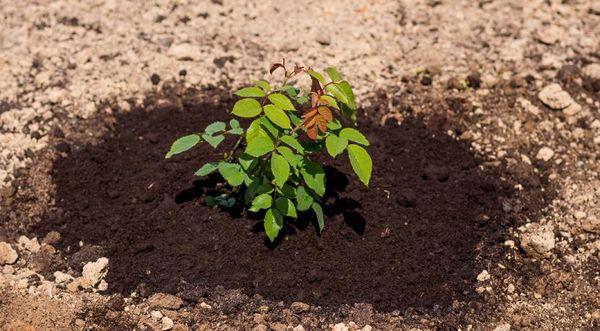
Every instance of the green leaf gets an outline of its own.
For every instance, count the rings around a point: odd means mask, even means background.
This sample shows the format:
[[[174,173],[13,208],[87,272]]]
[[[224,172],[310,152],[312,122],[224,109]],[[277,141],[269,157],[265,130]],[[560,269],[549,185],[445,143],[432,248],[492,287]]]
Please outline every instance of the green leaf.
[[[247,118],[251,118],[256,116],[260,114],[262,110],[261,104],[255,99],[246,98],[240,100],[235,103],[233,109],[232,113],[238,117]]]
[[[214,196],[206,195],[204,199],[205,204],[209,207],[213,207],[216,206],[217,202]]]
[[[348,101],[348,100],[346,95],[342,89],[337,85],[339,84],[331,84],[326,87],[326,90],[330,93],[339,101],[347,105]]]
[[[242,97],[264,97],[265,93],[261,88],[257,87],[245,87],[233,93],[236,95]]]
[[[282,194],[284,196],[290,199],[292,199],[296,197],[296,190],[291,185],[287,184],[286,184],[281,187],[278,192]]]
[[[204,165],[198,170],[195,173],[196,176],[205,176],[217,170],[217,163],[213,162],[209,163],[207,163]]]
[[[238,186],[242,184],[244,180],[244,173],[239,164],[230,163],[226,162],[219,162],[218,169],[223,178],[232,186]]]
[[[218,121],[212,123],[205,128],[205,133],[209,135],[213,135],[215,133],[220,132],[226,129],[226,125],[224,122]]]
[[[293,218],[297,218],[297,213],[296,208],[291,200],[287,198],[283,197],[280,197],[276,199],[275,204],[276,208],[281,212],[283,216],[291,217]]]
[[[255,85],[261,88],[266,92],[270,91],[272,89],[270,85],[267,81],[263,80],[259,80],[259,81],[254,82]]]
[[[356,111],[352,109],[348,106],[346,104],[342,104],[340,108],[342,114],[347,118],[352,121],[355,125],[357,120]]]
[[[285,146],[280,146],[278,147],[277,148],[278,152],[282,154],[286,160],[290,165],[290,166],[295,167],[297,166],[297,158],[295,153],[289,148]]]
[[[311,69],[307,70],[307,72],[310,76],[311,76],[318,80],[319,82],[323,84],[325,83],[325,79],[324,79],[323,75]]]
[[[290,174],[290,167],[288,163],[283,156],[276,153],[273,153],[271,157],[271,170],[274,176],[276,185],[279,187],[283,187],[283,186],[288,179]]]
[[[240,135],[244,133],[244,129],[240,127],[240,122],[235,119],[231,119],[229,123],[231,128],[228,132],[231,134]]]
[[[358,145],[353,144],[349,144],[347,148],[348,152],[349,159],[352,167],[354,171],[362,182],[368,187],[372,171],[372,160],[367,151],[362,147]]]
[[[296,102],[301,105],[302,105],[308,102],[309,101],[309,97],[305,95],[301,96],[296,98]]]
[[[327,128],[330,130],[337,130],[341,128],[342,128],[342,126],[339,120],[335,119],[332,121],[327,123]]]
[[[350,82],[344,81],[343,81],[339,83],[340,90],[341,89],[342,90],[346,97],[346,103],[350,109],[354,110],[356,109],[356,105],[355,98],[352,88],[349,83]]]
[[[268,238],[272,242],[274,241],[279,233],[283,226],[283,217],[281,213],[277,209],[271,208],[265,213],[264,224],[264,228]]]
[[[235,204],[236,200],[234,197],[231,197],[226,194],[221,194],[221,195],[216,197],[215,200],[218,204],[228,208],[230,208]]]
[[[305,186],[299,186],[296,192],[297,209],[300,211],[304,211],[308,210],[311,206],[314,200],[312,196],[308,193],[304,187]]]
[[[256,158],[251,156],[251,155],[244,153],[242,153],[239,157],[238,159],[241,166],[247,173],[249,171],[258,163]]]
[[[297,113],[289,112],[288,115],[290,119],[293,126],[295,126],[299,125],[302,121],[302,120],[298,115],[297,117]]]
[[[242,135],[244,132],[245,131],[241,128],[234,128],[236,129],[231,129],[227,131],[228,133],[236,135]]]
[[[330,67],[326,69],[326,71],[331,79],[331,80],[336,82],[342,80],[342,79],[339,73],[335,67]]]
[[[313,202],[311,206],[316,215],[317,219],[318,226],[319,230],[319,233],[322,233],[324,226],[324,219],[323,212],[322,208],[320,204],[316,202]]]
[[[321,165],[315,162],[311,161],[305,161],[304,165],[301,171],[302,176],[307,186],[320,196],[323,196],[325,192],[325,174]]]
[[[259,157],[269,152],[273,151],[274,147],[273,140],[266,136],[260,135],[250,141],[247,146],[245,152],[250,155],[255,157]]]
[[[325,142],[328,153],[334,158],[345,150],[348,144],[348,139],[342,137],[338,137],[338,136],[332,133],[326,137],[326,138]]]
[[[298,91],[295,87],[288,85],[284,86],[280,89],[283,91],[289,96],[293,98],[297,96],[298,95]]]
[[[304,153],[304,149],[302,145],[299,143],[297,139],[293,137],[288,135],[285,135],[280,138],[280,139],[282,142],[293,148],[299,153],[303,154]]]
[[[260,194],[253,199],[251,206],[249,210],[253,212],[257,212],[262,209],[267,209],[271,208],[272,204],[272,196],[269,194]]]
[[[268,98],[273,104],[281,109],[286,110],[292,111],[296,110],[289,98],[284,95],[280,93],[273,93],[268,96]]]
[[[279,133],[281,129],[271,121],[268,117],[264,116],[263,115],[260,119],[261,126],[264,130],[266,135],[270,134],[270,136],[274,139],[276,139],[279,135]]]
[[[170,158],[174,155],[184,152],[192,148],[200,142],[201,140],[200,136],[196,134],[192,134],[180,138],[175,141],[172,145],[169,151],[164,158]]]
[[[267,118],[280,127],[284,129],[290,129],[291,127],[290,119],[283,110],[274,105],[270,104],[264,106],[264,111]]]
[[[353,128],[345,128],[340,131],[339,136],[347,139],[356,143],[361,144],[365,146],[369,146],[369,142],[365,136],[357,130]]]
[[[248,143],[253,139],[260,135],[262,130],[265,136],[264,129],[261,128],[261,125],[260,118],[258,118],[251,122],[251,123],[248,127],[246,133],[246,143]]]
[[[213,136],[209,134],[204,134],[203,133],[202,138],[214,148],[217,148],[218,146],[225,138],[223,135],[219,135]]]
[[[339,106],[336,100],[332,97],[328,95],[322,95],[319,99],[319,101],[324,101],[329,105],[334,108],[339,110]]]

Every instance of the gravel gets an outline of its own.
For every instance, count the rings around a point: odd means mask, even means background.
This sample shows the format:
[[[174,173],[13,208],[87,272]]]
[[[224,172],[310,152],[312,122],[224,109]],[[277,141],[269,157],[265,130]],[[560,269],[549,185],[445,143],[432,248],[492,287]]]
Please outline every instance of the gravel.
[[[537,224],[532,224],[521,236],[521,248],[529,255],[533,257],[542,257],[549,256],[555,247],[555,239],[553,227],[547,225],[541,226]]]
[[[104,278],[108,272],[108,266],[109,260],[104,257],[100,257],[97,261],[88,263],[83,267],[82,276],[80,279],[80,284],[84,289],[88,289],[93,287],[100,283]]]
[[[2,265],[9,264],[13,264],[17,261],[18,257],[19,257],[17,252],[11,246],[11,245],[5,242],[0,242],[0,266]]]
[[[538,96],[542,102],[550,108],[554,110],[561,110],[571,105],[574,101],[571,97],[568,92],[564,91],[560,85],[556,83],[554,83],[545,87],[539,92]]]

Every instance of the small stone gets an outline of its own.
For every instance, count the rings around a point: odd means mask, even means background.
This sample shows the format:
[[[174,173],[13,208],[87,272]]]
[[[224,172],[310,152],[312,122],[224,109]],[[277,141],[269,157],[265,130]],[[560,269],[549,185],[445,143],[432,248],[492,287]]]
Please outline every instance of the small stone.
[[[156,320],[162,319],[163,315],[160,311],[156,310],[154,310],[150,312],[151,319],[152,318]]]
[[[98,285],[98,290],[103,292],[108,290],[108,284],[103,278]]]
[[[291,330],[295,331],[305,331],[305,329],[302,325],[298,325]]]
[[[594,64],[590,64],[585,67],[584,67],[582,71],[584,75],[589,77],[593,79],[600,79],[600,64],[598,63],[592,63]]]
[[[161,330],[166,331],[166,330],[170,330],[173,328],[174,324],[173,320],[168,317],[162,317],[161,322]]]
[[[268,331],[268,327],[266,325],[262,324],[259,324],[255,326],[252,330],[253,331]]]
[[[538,97],[545,105],[554,110],[562,110],[570,105],[575,102],[568,93],[562,89],[561,85],[554,83],[545,87],[538,93]]]
[[[478,287],[474,290],[479,294],[481,294],[485,292],[487,290],[483,287]]]
[[[310,309],[310,305],[307,304],[302,302],[293,302],[290,307],[293,312],[297,314],[298,314],[309,311]]]
[[[582,211],[578,211],[574,213],[574,215],[575,219],[579,220],[584,218],[588,215],[584,212]]]
[[[212,309],[212,306],[204,302],[202,302],[198,305],[202,308],[205,309]]]
[[[333,331],[349,331],[349,329],[346,325],[345,323],[337,323],[339,324],[335,324],[332,330]]]
[[[581,222],[581,228],[585,231],[591,233],[600,233],[600,219],[595,216],[591,216]]]
[[[553,157],[554,153],[554,151],[548,147],[542,147],[538,152],[536,156],[537,159],[540,159],[547,162],[548,161]]]
[[[55,283],[60,284],[65,284],[72,281],[73,279],[74,278],[70,275],[66,273],[64,273],[60,271],[55,271],[57,272],[54,272]]]
[[[174,57],[178,60],[183,61],[187,61],[200,60],[202,56],[202,49],[198,46],[187,43],[182,44],[172,45],[169,49],[167,53],[170,56]]]
[[[95,262],[90,262],[86,264],[83,268],[81,280],[81,286],[84,288],[89,288],[93,287],[101,281],[105,277],[108,272],[108,265],[109,261],[106,257],[101,257]]]
[[[276,322],[270,325],[271,330],[274,331],[285,331],[287,330],[287,326],[285,324]]]
[[[70,283],[66,286],[66,287],[68,291],[73,293],[78,291],[80,286],[80,279],[78,278],[76,279],[75,279]]]
[[[539,41],[545,44],[550,45],[554,44],[565,37],[565,34],[563,30],[556,26],[552,25],[548,27],[544,27],[544,29],[540,31],[538,31],[538,36],[537,36]]]
[[[85,325],[85,321],[81,319],[76,319],[75,321],[75,325],[81,328],[83,328]]]
[[[166,309],[177,310],[182,306],[183,302],[180,298],[174,295],[163,293],[156,293],[151,296],[148,300],[148,304],[151,308],[158,309]]]
[[[0,242],[0,265],[9,264],[13,264],[17,261],[18,257],[19,257],[17,253],[8,243],[4,242]]]
[[[547,225],[545,226],[533,225],[521,236],[521,248],[529,255],[536,257],[548,256],[555,246],[555,239],[552,226]]]
[[[486,271],[488,270],[484,270],[477,276],[477,280],[480,282],[483,282],[489,280],[490,278],[490,274]]]
[[[23,250],[26,250],[32,253],[36,253],[39,252],[41,247],[39,243],[37,238],[30,239],[25,236],[20,236],[18,240],[19,247]]]
[[[51,245],[56,243],[60,241],[61,237],[60,233],[56,231],[50,231],[50,232],[46,234],[46,236],[42,239],[42,243]]]
[[[493,331],[510,331],[511,327],[511,325],[507,323],[502,323],[498,325]]]
[[[515,290],[515,286],[513,284],[509,284],[507,288],[507,292],[512,294],[512,292],[513,294]]]

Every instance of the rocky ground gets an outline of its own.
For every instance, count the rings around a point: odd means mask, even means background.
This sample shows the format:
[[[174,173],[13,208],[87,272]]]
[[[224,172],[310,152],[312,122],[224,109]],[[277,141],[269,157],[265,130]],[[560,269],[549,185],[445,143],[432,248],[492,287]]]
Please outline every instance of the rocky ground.
[[[110,0],[80,1],[2,1],[0,5],[0,193],[0,266],[0,326],[10,330],[31,329],[212,329],[299,330],[331,327],[336,330],[377,329],[491,329],[589,330],[600,327],[599,256],[600,244],[600,55],[600,1],[456,1],[376,0],[342,1],[132,1]],[[335,63],[354,84],[361,104],[370,116],[401,121],[408,114],[419,114],[435,124],[440,114],[453,124],[447,134],[470,143],[474,151],[487,161],[485,167],[506,166],[528,180],[521,186],[537,186],[552,198],[540,217],[530,221],[523,210],[523,226],[512,229],[512,239],[500,244],[510,248],[504,263],[490,264],[474,281],[473,290],[482,298],[478,303],[456,302],[448,313],[414,310],[381,314],[364,305],[343,307],[333,315],[304,304],[263,303],[234,291],[217,290],[204,301],[190,306],[184,298],[163,294],[141,297],[103,294],[108,261],[101,256],[82,256],[80,265],[68,268],[53,245],[61,236],[57,233],[44,238],[20,237],[52,201],[53,187],[48,172],[54,155],[67,152],[72,144],[92,139],[100,133],[86,130],[88,121],[139,106],[149,93],[159,92],[165,83],[177,80],[186,87],[237,86],[266,75],[269,64],[282,58],[319,68]],[[506,211],[522,212],[521,201],[506,202]],[[51,277],[42,276],[41,270],[55,270]]]

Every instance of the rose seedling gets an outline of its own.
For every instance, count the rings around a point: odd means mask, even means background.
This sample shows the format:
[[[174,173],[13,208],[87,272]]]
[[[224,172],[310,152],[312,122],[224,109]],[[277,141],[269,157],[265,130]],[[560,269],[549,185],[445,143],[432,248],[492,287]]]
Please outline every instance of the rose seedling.
[[[234,93],[238,98],[230,113],[233,118],[228,123],[217,121],[207,126],[204,131],[179,138],[172,145],[165,158],[169,158],[188,150],[204,141],[216,149],[224,141],[226,135],[239,136],[233,149],[225,153],[222,160],[205,164],[196,171],[196,176],[206,176],[217,171],[228,184],[243,196],[244,203],[251,212],[264,213],[264,228],[269,240],[274,241],[283,227],[286,219],[297,218],[299,212],[311,210],[315,213],[319,231],[323,231],[324,223],[322,204],[326,188],[326,178],[322,165],[311,160],[311,156],[323,151],[335,158],[345,153],[358,179],[368,186],[372,170],[372,161],[366,149],[370,142],[356,127],[356,102],[351,86],[333,67],[326,69],[328,78],[312,69],[296,66],[289,71],[284,61],[273,65],[270,70],[271,75],[276,71],[283,71],[283,83],[279,86],[273,86],[263,79]],[[224,194],[206,199],[209,204],[230,207],[236,202],[234,197]],[[288,83],[299,75],[308,75],[312,82],[309,90],[302,90]],[[242,126],[236,118],[248,119],[248,126]]]

